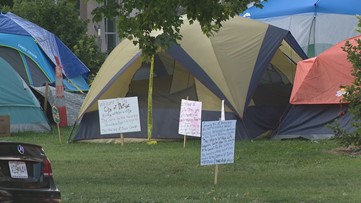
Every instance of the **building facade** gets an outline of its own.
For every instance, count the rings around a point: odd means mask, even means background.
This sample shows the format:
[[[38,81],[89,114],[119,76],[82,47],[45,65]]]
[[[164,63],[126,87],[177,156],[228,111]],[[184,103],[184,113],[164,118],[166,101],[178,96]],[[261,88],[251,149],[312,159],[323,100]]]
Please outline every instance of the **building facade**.
[[[87,31],[87,35],[92,35],[97,37],[97,42],[102,52],[104,52],[111,51],[118,43],[119,45],[120,40],[117,33],[116,20],[114,19],[108,19],[106,18],[99,22],[93,22],[92,18],[93,18],[91,12],[100,5],[100,4],[92,0],[86,1],[84,1],[80,0],[80,18],[84,20],[89,20]],[[104,0],[105,5],[106,4],[108,0]]]

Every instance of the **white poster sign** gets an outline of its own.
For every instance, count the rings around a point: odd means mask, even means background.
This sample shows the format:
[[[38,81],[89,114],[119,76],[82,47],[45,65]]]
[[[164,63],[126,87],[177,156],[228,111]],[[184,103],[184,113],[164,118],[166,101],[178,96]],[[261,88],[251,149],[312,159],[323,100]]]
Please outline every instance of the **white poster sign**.
[[[138,102],[138,97],[127,97],[125,98],[118,98],[102,100],[98,100],[99,117],[101,134],[109,134],[131,132],[135,132],[140,131],[140,120]]]
[[[224,121],[206,121],[202,122],[202,127],[201,150],[201,165],[208,165],[223,164],[234,163],[235,136],[236,120],[226,120]]]
[[[181,102],[180,115],[179,124],[179,128],[178,133],[184,135],[199,137],[200,137],[201,123],[202,106],[202,102],[196,101],[186,100],[182,99]]]

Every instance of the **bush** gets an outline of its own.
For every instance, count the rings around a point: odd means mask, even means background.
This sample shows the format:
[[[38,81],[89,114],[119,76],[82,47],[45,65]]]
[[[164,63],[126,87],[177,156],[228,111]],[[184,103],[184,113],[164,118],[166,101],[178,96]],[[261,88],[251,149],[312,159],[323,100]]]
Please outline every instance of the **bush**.
[[[347,53],[347,58],[353,65],[353,69],[351,75],[355,78],[352,84],[345,86],[341,86],[341,88],[345,88],[346,92],[343,97],[343,101],[349,103],[349,111],[353,116],[353,121],[352,126],[356,129],[350,133],[345,130],[341,129],[339,125],[331,126],[331,128],[335,133],[335,139],[341,144],[347,147],[354,146],[361,147],[361,86],[361,40],[356,40],[356,45],[352,45],[348,41],[342,49]],[[359,16],[359,27],[361,27],[361,19]]]
[[[334,139],[340,144],[345,147],[354,147],[359,148],[361,145],[361,129],[357,128],[355,131],[349,132],[339,126],[339,124],[334,125],[336,126],[329,125],[328,127],[332,129],[335,135]]]
[[[107,56],[107,54],[106,53],[102,53],[96,43],[96,38],[97,37],[84,35],[73,48],[73,52],[83,61],[83,63],[87,65],[90,70],[90,75],[88,79],[89,81],[87,82],[91,83],[96,75],[101,66],[105,60]]]

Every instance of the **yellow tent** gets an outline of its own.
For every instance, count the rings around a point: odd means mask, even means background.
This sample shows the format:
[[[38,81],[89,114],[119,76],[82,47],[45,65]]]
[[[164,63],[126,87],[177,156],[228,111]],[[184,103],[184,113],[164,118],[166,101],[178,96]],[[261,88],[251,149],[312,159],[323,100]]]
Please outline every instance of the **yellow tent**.
[[[293,78],[297,61],[307,57],[296,42],[290,32],[256,21],[237,16],[224,23],[222,28],[210,38],[206,37],[202,32],[197,21],[190,25],[186,20],[180,30],[183,39],[166,50],[157,54],[155,64],[153,107],[153,138],[177,138],[180,104],[181,98],[202,101],[202,120],[218,120],[220,115],[221,100],[225,100],[227,114],[225,119],[237,119],[237,138],[253,138],[270,129],[253,125],[253,116],[246,120],[248,109],[252,109],[260,105],[264,107],[266,102],[259,98],[263,95],[272,94],[269,90],[262,90],[262,85],[269,85],[275,92],[275,97],[281,91],[283,95],[277,98],[269,98],[274,104],[268,103],[276,109],[281,105],[283,112],[285,103],[288,99]],[[74,140],[98,139],[119,137],[119,134],[109,135],[103,135],[99,134],[98,100],[121,97],[138,96],[139,102],[141,126],[142,132],[128,133],[124,136],[133,137],[146,137],[146,123],[148,79],[149,65],[142,63],[141,55],[142,51],[129,40],[123,40],[110,54],[99,71],[85,99],[78,116],[79,127]],[[279,117],[267,118],[277,122]],[[259,88],[267,94],[257,93]],[[268,123],[269,119],[261,122]],[[255,127],[257,132],[252,132]]]

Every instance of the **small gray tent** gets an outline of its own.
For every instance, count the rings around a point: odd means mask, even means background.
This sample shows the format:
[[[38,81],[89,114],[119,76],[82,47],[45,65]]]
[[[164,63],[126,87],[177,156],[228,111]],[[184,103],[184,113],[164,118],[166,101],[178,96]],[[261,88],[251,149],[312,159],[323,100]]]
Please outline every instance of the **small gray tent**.
[[[208,38],[202,32],[198,23],[189,24],[186,20],[180,31],[184,38],[166,50],[157,54],[155,62],[153,105],[153,133],[152,138],[182,138],[178,133],[179,112],[181,99],[197,100],[202,101],[202,120],[218,120],[220,116],[221,100],[225,100],[226,108],[226,119],[237,119],[236,138],[241,139],[252,139],[276,127],[280,118],[287,106],[297,62],[307,57],[297,43],[289,31],[249,19],[236,16],[223,24],[219,32]],[[119,134],[113,134],[101,135],[99,125],[98,100],[121,97],[137,96],[139,101],[141,128],[140,132],[125,133],[125,137],[147,138],[147,94],[148,86],[147,75],[149,71],[147,64],[143,64],[141,58],[142,51],[129,40],[123,40],[110,54],[99,71],[83,103],[78,116],[79,125],[74,140],[86,140],[119,138]]]

